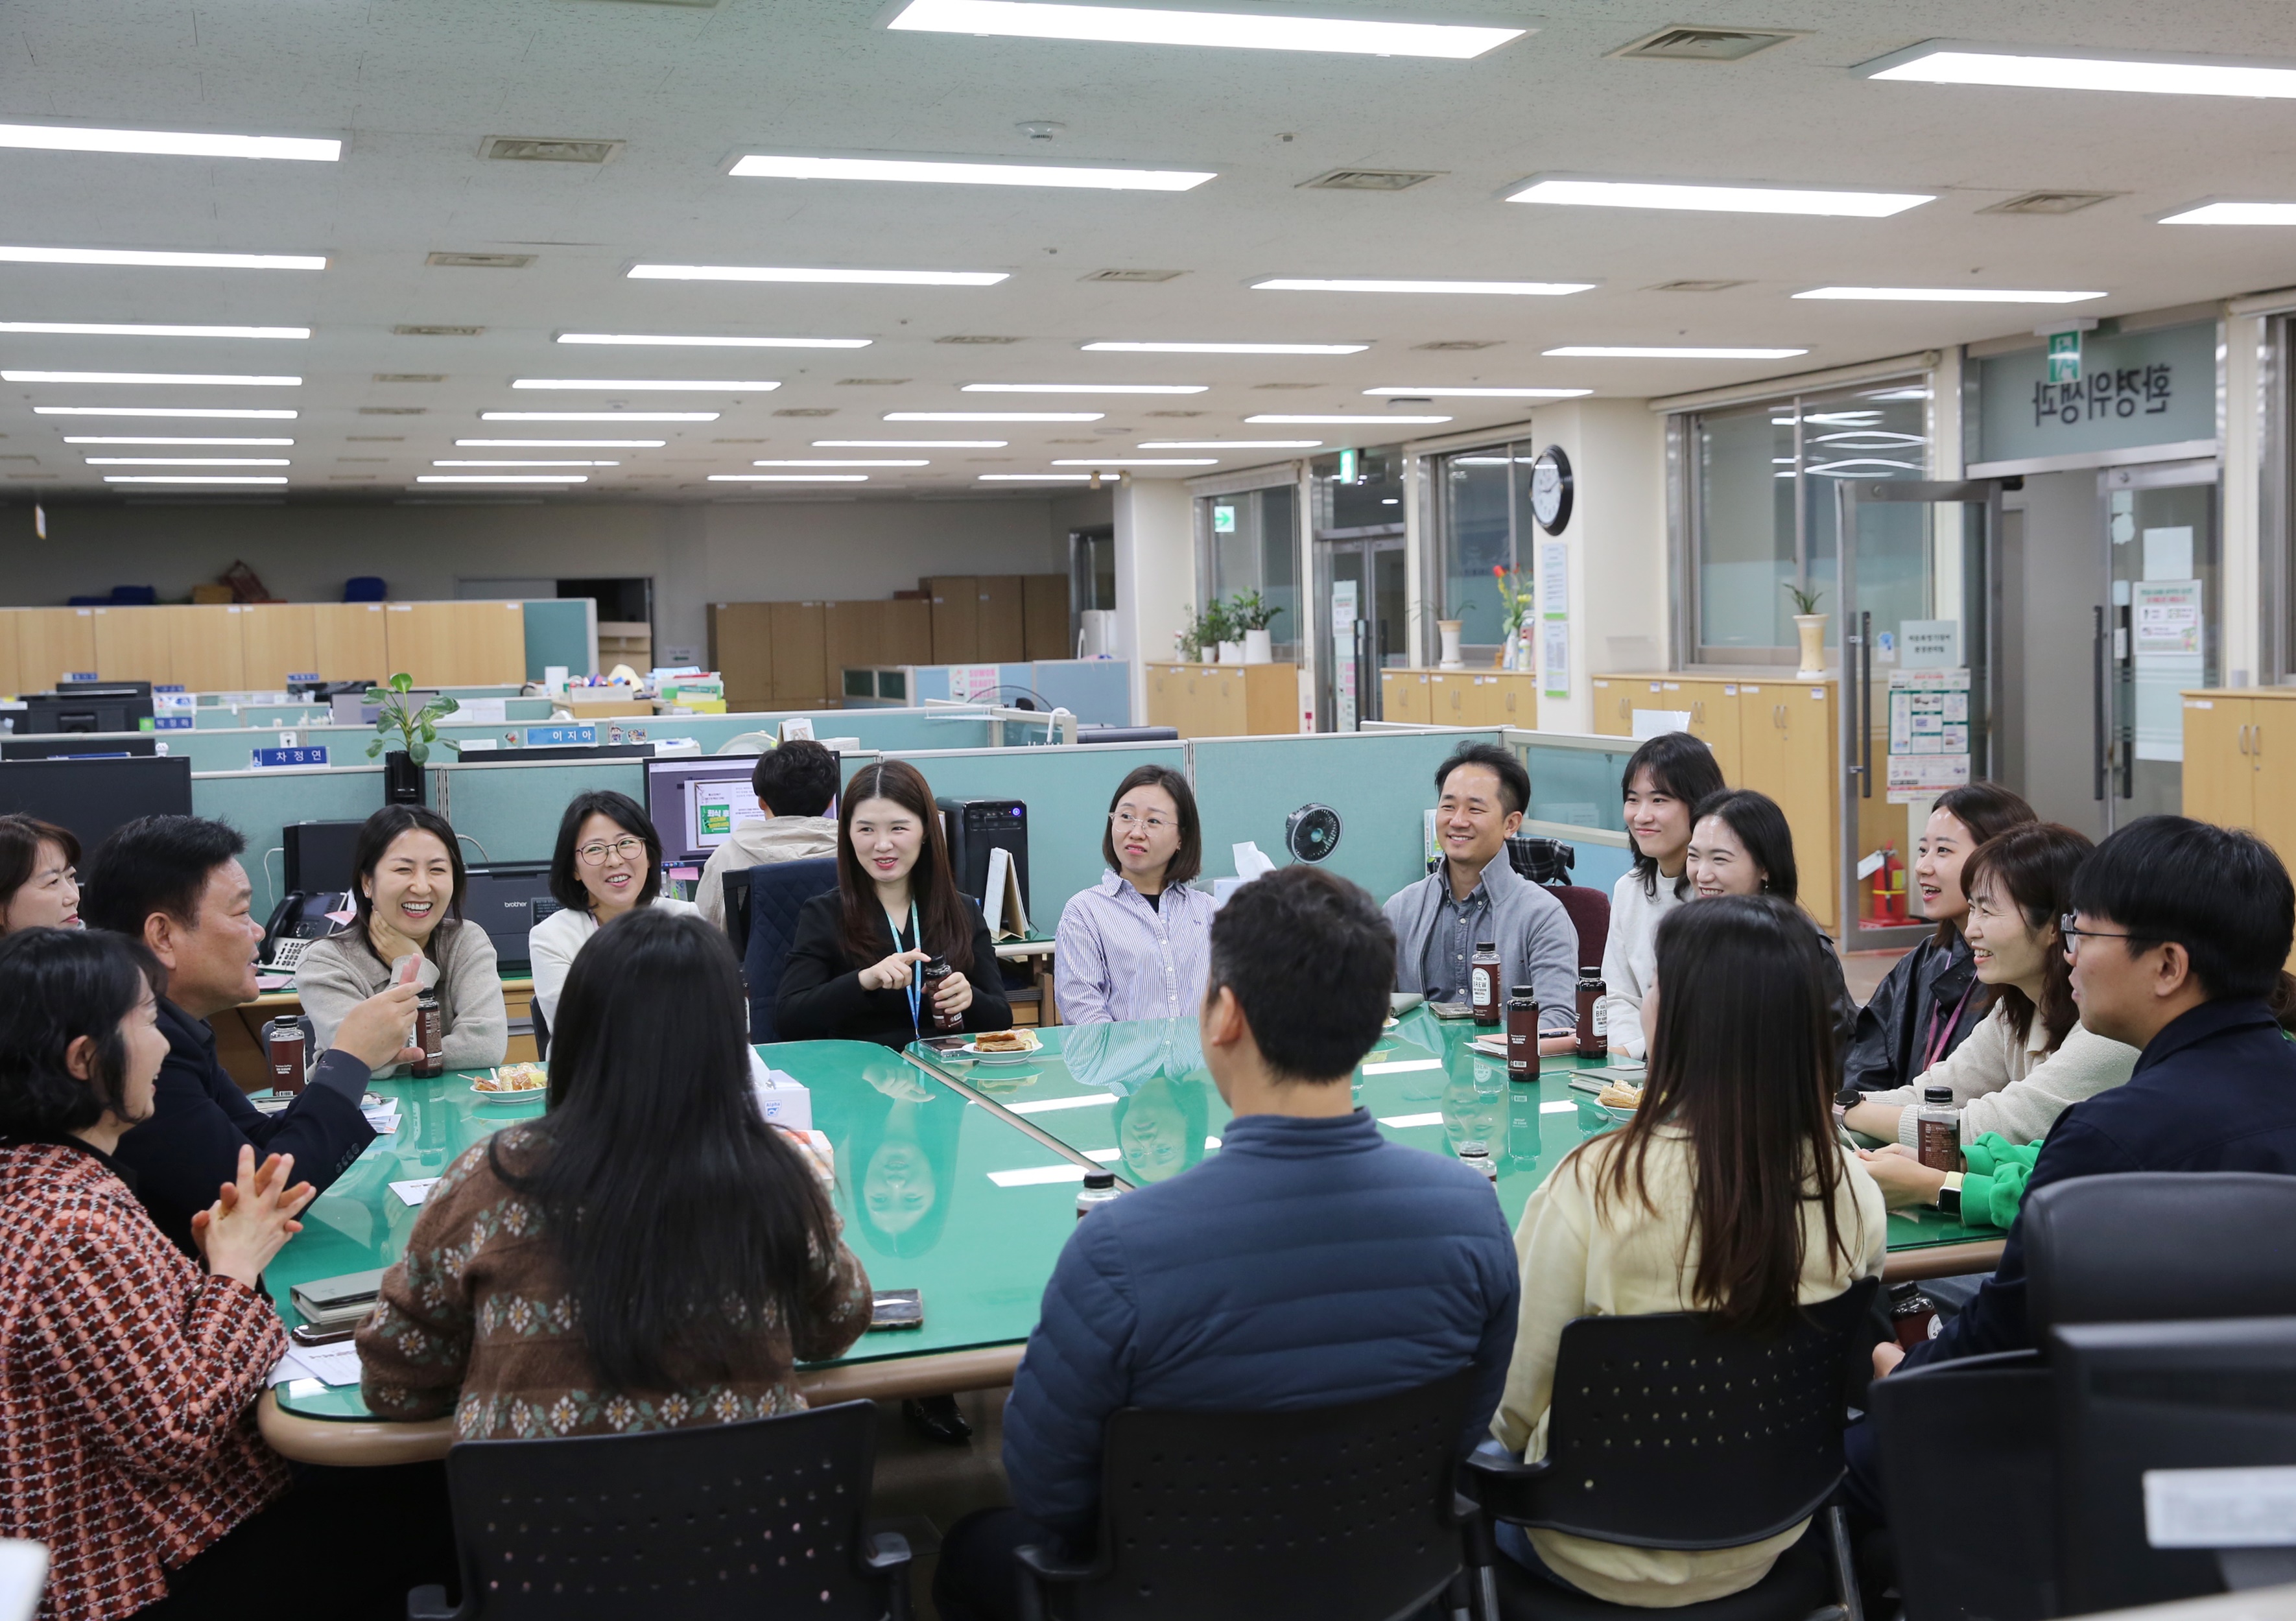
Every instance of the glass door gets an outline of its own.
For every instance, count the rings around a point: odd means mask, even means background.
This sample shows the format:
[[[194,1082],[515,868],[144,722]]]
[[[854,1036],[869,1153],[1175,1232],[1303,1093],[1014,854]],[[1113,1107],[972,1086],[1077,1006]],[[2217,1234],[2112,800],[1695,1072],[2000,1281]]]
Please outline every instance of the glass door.
[[[1318,716],[1330,717],[1330,731],[1353,731],[1363,721],[1383,717],[1379,669],[1408,664],[1405,542],[1400,534],[1319,536],[1316,549],[1316,602],[1319,633],[1327,653],[1319,671]]]
[[[2183,766],[2182,690],[2218,685],[2221,680],[2220,544],[2218,530],[2218,465],[2212,463],[2109,470],[2098,476],[2106,534],[2104,600],[2095,611],[2095,785],[2105,832],[2142,816],[2181,812]]]

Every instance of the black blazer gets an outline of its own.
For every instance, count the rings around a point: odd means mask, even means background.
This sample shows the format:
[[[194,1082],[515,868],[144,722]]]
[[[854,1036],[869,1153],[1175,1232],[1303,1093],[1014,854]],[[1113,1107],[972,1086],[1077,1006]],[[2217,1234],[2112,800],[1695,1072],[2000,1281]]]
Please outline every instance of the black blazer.
[[[873,1041],[897,1049],[933,1032],[930,1010],[921,1005],[922,1032],[913,1027],[906,993],[902,989],[865,991],[859,982],[859,971],[908,944],[897,944],[890,923],[880,911],[875,918],[877,947],[867,962],[853,962],[842,944],[841,893],[834,889],[809,899],[800,910],[794,940],[781,981],[774,1016],[777,1033],[783,1040],[847,1039]],[[1010,1029],[1012,1019],[992,940],[980,906],[968,896],[961,896],[972,926],[972,968],[965,974],[973,987],[973,999],[964,1016],[966,1031]]]

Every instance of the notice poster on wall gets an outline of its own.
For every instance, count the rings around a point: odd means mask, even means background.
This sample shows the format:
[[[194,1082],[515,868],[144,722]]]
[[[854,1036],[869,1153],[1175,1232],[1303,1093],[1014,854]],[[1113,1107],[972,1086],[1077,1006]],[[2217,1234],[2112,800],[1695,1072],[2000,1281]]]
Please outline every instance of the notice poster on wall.
[[[2204,623],[2202,582],[2194,577],[2194,532],[2190,525],[2147,528],[2142,531],[2142,578],[2128,585],[2131,664],[2133,667],[2134,755],[2138,760],[2183,761],[2182,690],[2205,685]]]
[[[1543,696],[1566,699],[1571,691],[1568,632],[1569,577],[1569,546],[1561,541],[1547,541],[1540,546],[1539,572],[1540,631],[1538,662]]]
[[[1948,789],[1966,784],[1971,779],[1970,672],[1964,668],[1898,669],[1890,673],[1889,736],[1886,779],[1888,801],[1898,805],[1922,803]]]

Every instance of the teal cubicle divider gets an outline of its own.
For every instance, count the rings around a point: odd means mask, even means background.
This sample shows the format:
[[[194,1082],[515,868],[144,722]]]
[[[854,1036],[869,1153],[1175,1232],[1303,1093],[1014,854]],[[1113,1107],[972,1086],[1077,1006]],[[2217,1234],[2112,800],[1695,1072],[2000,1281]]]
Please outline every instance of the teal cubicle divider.
[[[477,849],[465,846],[465,858],[493,862],[546,860],[552,856],[559,825],[567,805],[578,793],[592,790],[618,791],[645,804],[644,761],[619,759],[434,765],[428,772],[432,803]]]
[[[252,912],[258,922],[269,919],[284,879],[282,857],[270,854],[282,848],[283,823],[308,821],[362,821],[382,805],[382,767],[374,765],[357,770],[319,768],[249,771],[242,758],[239,770],[193,774],[193,805],[195,815],[227,823],[246,837],[248,847],[242,860],[253,886]]]
[[[241,705],[236,711],[224,707],[201,708],[194,716],[196,730],[318,726],[332,725],[332,707],[327,704],[307,701],[283,705]],[[505,716],[510,721],[526,724],[546,721],[554,707],[551,700],[542,697],[524,698],[514,695],[514,690],[456,690],[448,694],[461,699],[504,697]]]
[[[592,667],[589,599],[528,600],[522,603],[527,681],[544,681],[547,667],[559,665],[577,675],[598,673]]]

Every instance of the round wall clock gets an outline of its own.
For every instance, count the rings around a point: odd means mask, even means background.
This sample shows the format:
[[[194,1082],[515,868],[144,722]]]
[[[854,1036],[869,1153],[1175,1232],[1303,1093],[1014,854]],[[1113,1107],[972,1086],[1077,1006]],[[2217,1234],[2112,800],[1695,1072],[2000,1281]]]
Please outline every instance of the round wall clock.
[[[1551,446],[1537,456],[1529,487],[1532,513],[1537,521],[1549,535],[1559,535],[1570,520],[1573,503],[1574,478],[1568,457],[1560,447]]]

